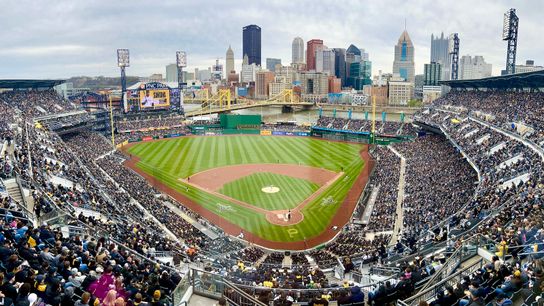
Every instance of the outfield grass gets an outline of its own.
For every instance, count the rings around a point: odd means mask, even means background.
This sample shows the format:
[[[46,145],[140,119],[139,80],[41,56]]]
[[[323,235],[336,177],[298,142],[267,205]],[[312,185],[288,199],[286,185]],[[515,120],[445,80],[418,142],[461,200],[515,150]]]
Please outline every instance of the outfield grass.
[[[130,147],[128,152],[142,159],[137,166],[147,173],[196,202],[249,232],[271,241],[299,241],[316,236],[324,231],[346,196],[364,165],[364,161],[360,157],[359,152],[363,147],[358,144],[331,142],[311,138],[295,137],[249,136],[236,136],[190,137],[152,142],[143,142]],[[218,198],[207,192],[189,187],[180,182],[178,178],[184,178],[200,171],[223,166],[252,163],[278,163],[307,165],[339,172],[343,170],[345,174],[303,209],[304,221],[290,226],[281,226],[270,224],[263,215]],[[218,203],[227,204],[233,207],[231,211],[218,210]],[[273,211],[273,206],[266,208]]]
[[[316,184],[306,180],[272,173],[256,173],[225,184],[219,191],[221,193],[235,199],[269,210],[285,210],[294,208],[302,201],[307,198],[320,187]],[[271,185],[277,187],[281,190],[276,193],[266,193],[261,190],[262,188]]]

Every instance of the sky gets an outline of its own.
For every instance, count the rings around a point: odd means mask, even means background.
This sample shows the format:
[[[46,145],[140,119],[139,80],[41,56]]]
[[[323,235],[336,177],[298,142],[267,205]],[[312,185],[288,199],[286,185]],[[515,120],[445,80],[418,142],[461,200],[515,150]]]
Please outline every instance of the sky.
[[[351,43],[369,52],[374,75],[380,70],[391,73],[394,54],[394,47],[405,26],[415,46],[416,75],[423,73],[423,65],[429,62],[431,34],[458,32],[460,37],[460,55],[483,55],[486,61],[493,65],[493,75],[499,75],[505,64],[506,42],[501,40],[503,15],[509,8],[516,7],[520,22],[517,57],[517,63],[525,63],[525,59],[533,59],[537,65],[544,65],[544,41],[540,30],[544,25],[541,14],[544,10],[544,0],[511,1],[463,0],[452,1],[434,0],[381,0],[339,0],[335,1],[313,0],[256,0],[250,1],[212,0],[157,0],[153,1],[95,0],[91,1],[75,0],[0,0],[2,11],[0,22],[0,78],[67,78],[73,76],[119,76],[119,70],[116,64],[116,48],[129,48],[131,65],[127,69],[127,75],[148,76],[154,73],[165,73],[165,65],[175,62],[175,51],[186,50],[189,71],[211,67],[217,58],[224,64],[226,50],[231,44],[236,58],[236,70],[240,70],[242,55],[242,26],[255,23],[262,28],[262,64],[267,57],[281,58],[283,64],[291,63],[291,42],[298,35],[306,41],[316,38],[324,40],[324,44],[331,48],[340,47],[347,48]]]

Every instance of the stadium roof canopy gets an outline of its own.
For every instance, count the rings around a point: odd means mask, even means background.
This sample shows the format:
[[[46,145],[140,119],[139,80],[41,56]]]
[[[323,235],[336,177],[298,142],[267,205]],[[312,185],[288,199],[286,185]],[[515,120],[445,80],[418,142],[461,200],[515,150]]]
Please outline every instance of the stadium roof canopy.
[[[66,82],[66,80],[42,80],[20,79],[16,79],[12,80],[0,80],[0,88],[20,89],[31,88],[51,88],[58,85],[62,84]]]
[[[524,73],[478,79],[458,80],[442,81],[439,83],[454,88],[479,88],[502,89],[531,88],[544,88],[544,70]]]

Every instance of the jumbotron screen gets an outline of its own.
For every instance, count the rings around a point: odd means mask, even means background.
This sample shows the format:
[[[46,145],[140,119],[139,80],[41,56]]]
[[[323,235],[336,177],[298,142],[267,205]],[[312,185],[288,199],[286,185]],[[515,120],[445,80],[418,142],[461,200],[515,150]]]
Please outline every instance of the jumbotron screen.
[[[140,90],[139,95],[140,93],[140,101],[142,109],[149,108],[158,108],[158,107],[162,108],[170,106],[170,89],[155,89],[151,90],[147,90]]]

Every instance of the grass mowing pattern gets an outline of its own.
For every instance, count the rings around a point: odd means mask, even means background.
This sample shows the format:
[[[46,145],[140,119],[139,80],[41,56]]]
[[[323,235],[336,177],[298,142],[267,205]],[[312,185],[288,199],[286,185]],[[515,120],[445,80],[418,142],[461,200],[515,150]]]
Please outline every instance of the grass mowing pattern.
[[[338,143],[310,138],[294,137],[248,136],[221,136],[207,137],[191,137],[135,144],[128,152],[142,159],[137,166],[170,187],[185,195],[209,210],[238,225],[245,230],[271,241],[300,241],[316,236],[323,232],[338,209],[362,169],[364,162],[360,157],[359,152],[363,147],[358,144]],[[276,162],[314,166],[338,172],[344,169],[345,174],[311,203],[303,209],[304,220],[296,225],[288,226],[279,226],[271,224],[266,220],[265,216],[243,208],[234,203],[228,203],[204,191],[189,187],[189,193],[185,191],[186,186],[178,180],[201,171],[222,166],[252,163],[278,163]],[[219,211],[217,203],[231,205],[232,211]]]
[[[269,210],[280,210],[293,208],[316,191],[320,186],[307,180],[271,173],[255,173],[224,185],[219,192],[232,198]],[[281,190],[276,193],[266,193],[261,190],[262,188],[271,185],[277,187]]]

